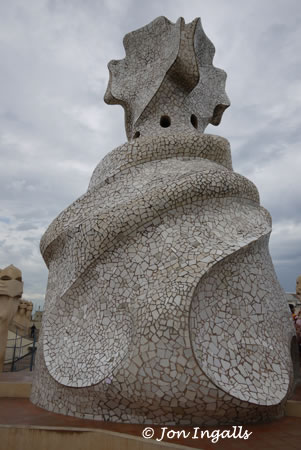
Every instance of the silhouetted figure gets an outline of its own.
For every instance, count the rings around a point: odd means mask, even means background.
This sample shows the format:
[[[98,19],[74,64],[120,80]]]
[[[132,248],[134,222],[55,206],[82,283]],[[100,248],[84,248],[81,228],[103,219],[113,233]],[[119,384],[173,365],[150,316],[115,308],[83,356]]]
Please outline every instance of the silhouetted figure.
[[[31,337],[34,338],[35,337],[36,327],[34,324],[31,326]]]

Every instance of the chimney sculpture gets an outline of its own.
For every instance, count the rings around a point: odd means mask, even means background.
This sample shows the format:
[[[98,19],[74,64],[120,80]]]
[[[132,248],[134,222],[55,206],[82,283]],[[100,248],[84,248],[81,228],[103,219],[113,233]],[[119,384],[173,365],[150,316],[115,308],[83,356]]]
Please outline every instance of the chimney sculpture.
[[[110,79],[105,98],[108,104],[119,104],[125,109],[125,123],[128,142],[109,153],[95,169],[87,192],[57,217],[41,239],[41,252],[50,271],[42,330],[31,400],[39,406],[60,413],[103,420],[138,423],[211,425],[257,421],[282,415],[284,402],[293,384],[293,366],[291,351],[294,330],[285,296],[277,280],[268,249],[271,221],[269,213],[260,205],[258,192],[253,183],[233,171],[229,142],[221,137],[203,133],[208,124],[218,125],[229,102],[225,89],[226,73],[212,65],[214,47],[203,31],[200,18],[187,25],[181,17],[175,24],[161,16],[148,25],[124,36],[126,56],[123,60],[109,62]]]
[[[11,265],[3,269],[0,269],[0,372],[2,371],[5,358],[8,334],[8,327],[17,311],[23,291],[22,272],[14,266]]]

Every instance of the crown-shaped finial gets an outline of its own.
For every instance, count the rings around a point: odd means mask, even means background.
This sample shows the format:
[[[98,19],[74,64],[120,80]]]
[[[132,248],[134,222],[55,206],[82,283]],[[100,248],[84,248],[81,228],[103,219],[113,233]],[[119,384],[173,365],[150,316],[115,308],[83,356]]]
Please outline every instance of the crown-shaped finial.
[[[141,136],[188,131],[188,130],[202,132],[208,124],[219,125],[224,110],[231,104],[225,92],[226,73],[222,70],[214,67],[212,63],[215,50],[213,45],[204,32],[199,18],[186,25],[182,17],[174,24],[164,17],[159,17],[149,24],[126,35],[124,41],[126,56],[123,60],[109,62],[110,79],[104,99],[107,104],[121,104],[125,111],[125,123],[128,140]]]

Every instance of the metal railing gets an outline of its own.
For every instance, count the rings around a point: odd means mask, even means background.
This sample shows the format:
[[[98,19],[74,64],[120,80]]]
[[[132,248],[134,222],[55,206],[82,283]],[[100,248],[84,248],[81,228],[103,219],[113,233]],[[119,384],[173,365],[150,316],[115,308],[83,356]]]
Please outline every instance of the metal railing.
[[[9,339],[7,340],[7,344],[4,364],[3,368],[3,372],[12,372],[29,369],[31,371],[33,370],[35,362],[35,355],[37,347],[36,342],[36,334],[34,331],[33,336],[18,336],[17,331],[15,338]]]

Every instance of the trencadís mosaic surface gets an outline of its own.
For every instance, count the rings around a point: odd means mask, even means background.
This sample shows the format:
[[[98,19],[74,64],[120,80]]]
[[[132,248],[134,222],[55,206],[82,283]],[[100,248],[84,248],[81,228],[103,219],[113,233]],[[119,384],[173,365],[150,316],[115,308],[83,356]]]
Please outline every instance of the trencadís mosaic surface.
[[[120,103],[124,108],[129,142],[112,151],[96,166],[87,192],[64,211],[52,222],[41,241],[41,250],[49,271],[45,311],[31,399],[33,403],[55,412],[93,419],[140,423],[210,425],[263,420],[281,415],[284,402],[293,384],[293,367],[291,347],[294,331],[285,296],[277,280],[268,250],[271,220],[268,212],[260,205],[258,191],[250,181],[233,171],[229,144],[224,138],[202,133],[209,123],[218,124],[229,102],[224,89],[226,74],[212,65],[214,47],[205,34],[198,18],[187,26],[181,18],[174,24],[162,16],[145,27],[127,35],[124,41],[126,56],[124,60],[110,62],[110,80],[105,99],[108,103]]]

